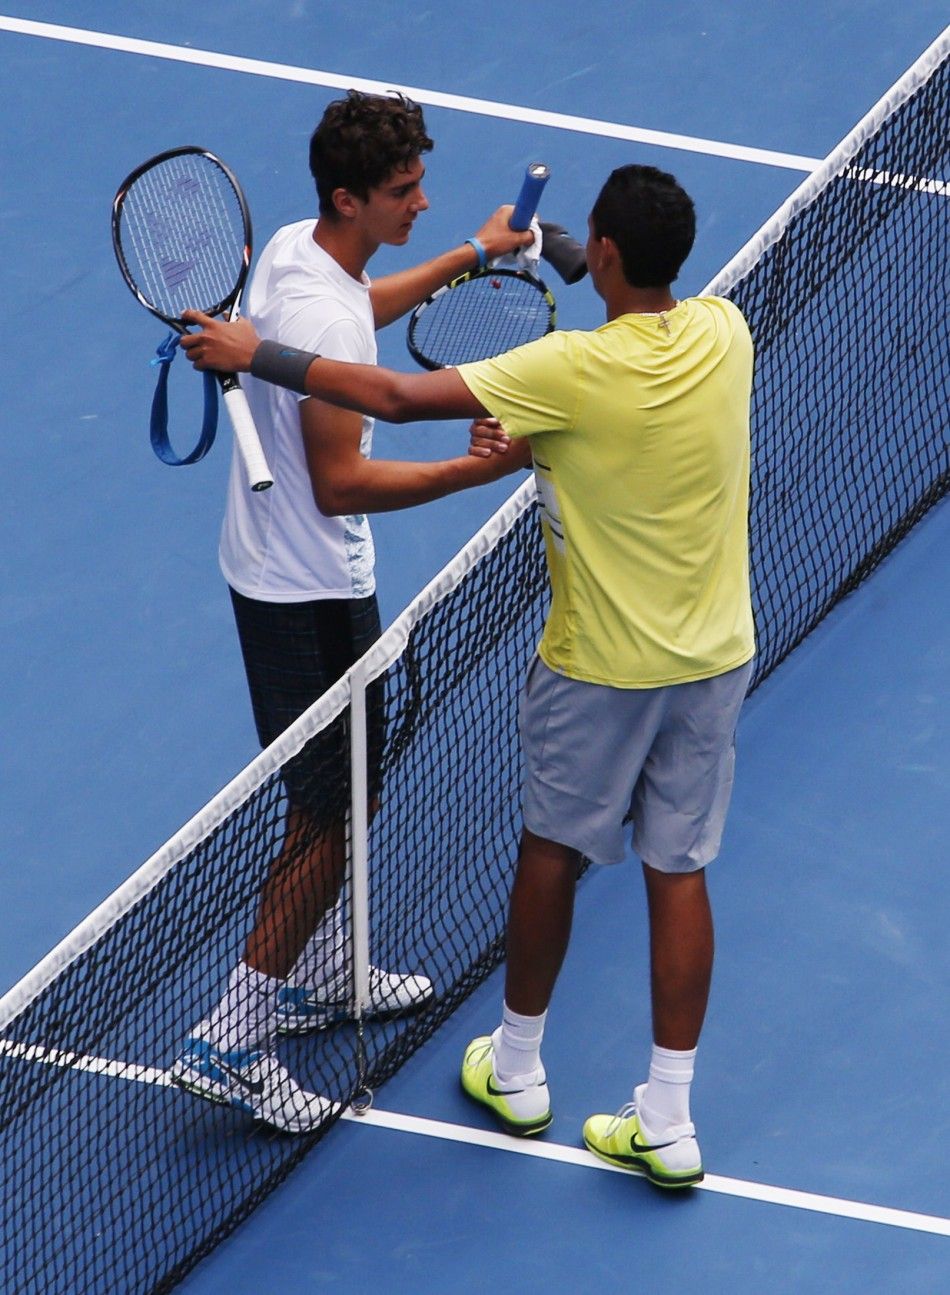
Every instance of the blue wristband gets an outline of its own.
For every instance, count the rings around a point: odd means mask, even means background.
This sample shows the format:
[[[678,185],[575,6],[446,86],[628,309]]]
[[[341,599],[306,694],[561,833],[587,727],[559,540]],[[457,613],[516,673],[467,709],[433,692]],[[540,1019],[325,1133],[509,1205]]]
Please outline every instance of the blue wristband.
[[[484,269],[487,263],[487,257],[485,249],[482,243],[476,237],[470,237],[464,241],[472,246],[478,258],[478,269]]]

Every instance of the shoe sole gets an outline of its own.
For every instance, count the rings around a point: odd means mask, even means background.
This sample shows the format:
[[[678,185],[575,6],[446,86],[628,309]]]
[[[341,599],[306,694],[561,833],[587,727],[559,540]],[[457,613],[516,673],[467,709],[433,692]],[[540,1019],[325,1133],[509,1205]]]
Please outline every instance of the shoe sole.
[[[612,1156],[601,1150],[585,1138],[585,1145],[590,1152],[606,1163],[645,1178],[656,1186],[670,1190],[694,1186],[703,1181],[705,1171],[701,1168],[689,1174],[668,1178],[660,1176],[647,1164],[640,1161],[634,1161]]]
[[[170,1074],[169,1077],[172,1084],[179,1089],[183,1091],[217,1105],[229,1105],[229,1099],[225,1096],[214,1093],[180,1075]]]

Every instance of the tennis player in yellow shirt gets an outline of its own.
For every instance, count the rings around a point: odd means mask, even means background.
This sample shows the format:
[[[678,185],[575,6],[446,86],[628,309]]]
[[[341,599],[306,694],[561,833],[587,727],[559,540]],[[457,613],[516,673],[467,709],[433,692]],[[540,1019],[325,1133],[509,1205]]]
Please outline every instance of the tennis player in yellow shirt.
[[[753,357],[748,328],[735,305],[713,297],[676,300],[671,289],[695,239],[694,203],[670,174],[631,164],[611,173],[590,212],[587,259],[593,285],[605,303],[607,323],[595,331],[561,331],[494,359],[431,373],[407,374],[329,360],[258,339],[249,325],[192,318],[203,330],[181,340],[197,367],[246,372],[329,402],[395,422],[444,417],[486,418],[481,453],[505,452],[510,439],[529,438],[541,509],[553,600],[537,655],[528,671],[519,716],[525,760],[524,829],[507,930],[507,961],[502,1023],[467,1047],[461,1071],[462,1087],[514,1135],[539,1134],[552,1120],[550,1096],[540,1051],[546,1014],[570,936],[577,871],[582,856],[607,866],[623,860],[625,823],[643,867],[650,918],[653,1049],[646,1078],[616,1115],[592,1115],[583,1127],[586,1145],[600,1157],[673,1189],[701,1181],[704,1167],[690,1114],[690,1084],[710,986],[714,941],[704,870],[718,853],[733,782],[735,727],[751,674],[754,643],[748,567],[749,412]]]

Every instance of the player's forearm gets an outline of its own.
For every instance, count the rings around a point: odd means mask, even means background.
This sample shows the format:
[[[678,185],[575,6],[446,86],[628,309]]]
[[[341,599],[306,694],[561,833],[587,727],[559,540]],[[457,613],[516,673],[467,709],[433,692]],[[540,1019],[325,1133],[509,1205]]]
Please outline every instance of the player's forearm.
[[[429,463],[366,460],[365,470],[343,482],[333,483],[319,478],[314,484],[314,493],[318,508],[326,515],[344,515],[392,511],[426,503],[460,491],[497,480],[524,466],[523,455],[514,452],[510,457],[496,455],[490,460],[467,457]]]
[[[473,395],[454,369],[417,374],[403,373],[379,367],[333,360],[283,347],[279,343],[264,341],[255,351],[250,367],[254,376],[317,398],[341,408],[362,413],[394,423],[443,418],[483,416],[487,411]]]
[[[315,357],[307,367],[304,385],[308,394],[334,405],[395,423],[405,422],[423,416],[420,410],[425,391],[416,391],[416,380],[428,375],[403,374],[376,366],[354,364]]]
[[[533,236],[530,231],[511,229],[510,222],[514,208],[510,205],[502,205],[479,227],[472,239],[449,251],[418,266],[377,280],[370,289],[376,327],[380,328],[398,318],[455,277],[531,243]]]
[[[465,243],[415,267],[374,280],[370,289],[370,297],[373,308],[375,327],[380,329],[403,316],[433,293],[456,277],[476,268],[480,259],[472,244]]]

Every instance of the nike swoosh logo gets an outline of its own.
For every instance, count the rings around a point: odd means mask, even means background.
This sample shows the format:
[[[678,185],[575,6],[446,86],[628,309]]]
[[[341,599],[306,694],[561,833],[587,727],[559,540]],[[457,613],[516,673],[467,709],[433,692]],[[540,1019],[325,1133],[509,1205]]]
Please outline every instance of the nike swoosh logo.
[[[265,1088],[263,1080],[251,1081],[245,1077],[242,1073],[233,1069],[219,1060],[216,1064],[220,1070],[247,1091],[256,1095],[263,1095]]]
[[[514,1090],[502,1091],[496,1088],[493,1081],[493,1077],[490,1073],[487,1083],[487,1088],[488,1094],[492,1096],[504,1097],[513,1096],[526,1090]]]
[[[638,1153],[646,1153],[658,1151],[675,1145],[675,1142],[670,1142],[663,1144],[644,1144],[640,1143],[635,1132],[631,1137],[630,1141],[632,1150]]]

